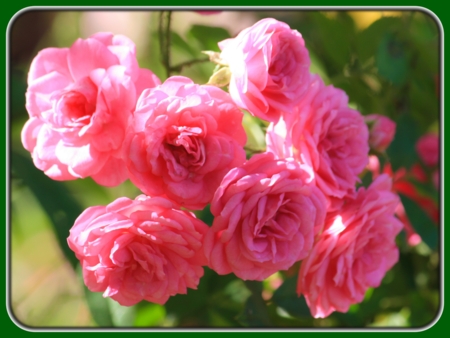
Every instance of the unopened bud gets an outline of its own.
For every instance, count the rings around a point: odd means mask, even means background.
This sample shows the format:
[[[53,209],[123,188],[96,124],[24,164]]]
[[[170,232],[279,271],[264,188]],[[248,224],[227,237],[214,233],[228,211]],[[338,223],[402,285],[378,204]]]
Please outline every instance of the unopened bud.
[[[210,78],[207,84],[212,85],[218,87],[223,87],[229,84],[231,77],[231,72],[229,68],[230,67],[223,67],[213,74]]]
[[[396,128],[396,123],[386,116],[375,114],[365,116],[365,121],[368,126],[369,130],[369,144],[372,149],[379,152],[384,152],[388,147],[392,141],[394,137]]]

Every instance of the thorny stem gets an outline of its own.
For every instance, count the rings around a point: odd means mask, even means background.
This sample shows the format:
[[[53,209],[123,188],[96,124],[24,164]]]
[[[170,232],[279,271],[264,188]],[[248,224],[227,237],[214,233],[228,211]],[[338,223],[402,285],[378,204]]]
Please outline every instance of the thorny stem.
[[[170,56],[171,38],[171,28],[170,30],[171,25],[171,21],[172,11],[167,11],[166,32],[165,30],[166,36],[166,54],[167,60],[168,78],[171,74],[170,63]]]
[[[165,42],[163,36],[163,21],[164,13],[162,10],[159,15],[158,28],[158,38],[160,47],[161,61],[164,66],[165,66],[166,59],[165,56],[165,51],[164,44]]]
[[[158,33],[161,56],[161,61],[166,71],[167,77],[170,77],[173,72],[180,73],[184,67],[187,67],[195,64],[207,62],[209,61],[209,58],[194,59],[186,61],[174,66],[170,65],[171,57],[170,51],[171,43],[171,27],[172,11],[161,11],[159,17]]]
[[[199,63],[208,62],[209,60],[209,58],[204,58],[202,59],[194,59],[187,61],[181,63],[177,65],[171,67],[170,70],[174,72],[181,72],[182,68],[188,66]]]
[[[170,58],[171,32],[170,28],[171,24],[171,17],[172,11],[161,11],[159,18],[159,25],[158,30],[160,47],[161,55],[161,61],[166,71],[167,78],[171,76]]]

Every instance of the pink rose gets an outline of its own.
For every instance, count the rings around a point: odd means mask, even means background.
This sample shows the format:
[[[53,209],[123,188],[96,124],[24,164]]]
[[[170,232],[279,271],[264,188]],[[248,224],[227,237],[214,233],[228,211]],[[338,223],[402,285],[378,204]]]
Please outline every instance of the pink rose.
[[[294,160],[276,160],[273,154],[263,153],[254,156],[240,167],[231,170],[224,178],[211,203],[211,212],[215,217],[212,226],[205,237],[204,246],[205,254],[209,261],[209,266],[220,275],[232,273],[245,280],[263,280],[279,270],[287,270],[296,262],[306,257],[312,247],[314,238],[322,229],[326,210],[324,196],[317,187],[306,185],[310,173]]]
[[[432,166],[436,165],[439,161],[439,136],[435,134],[430,133],[423,136],[417,141],[416,146],[416,150],[421,160],[428,166]]]
[[[331,205],[337,200],[354,193],[356,182],[360,181],[358,176],[368,163],[368,130],[363,117],[359,112],[348,107],[348,98],[343,91],[332,86],[325,86],[320,77],[314,76],[304,97],[291,114],[287,114],[276,123],[269,126],[266,136],[267,151],[272,152],[281,158],[293,157],[300,162],[312,167],[316,184],[328,198]]]
[[[376,114],[372,114],[364,117],[365,121],[369,128],[369,144],[371,148],[379,152],[385,151],[389,146],[394,138],[396,129],[396,123],[389,118],[385,116]]]
[[[125,148],[130,180],[147,195],[164,195],[188,209],[202,209],[210,202],[222,179],[229,170],[245,162],[245,152],[243,147],[246,142],[246,135],[242,125],[243,114],[234,104],[227,93],[217,87],[195,84],[188,78],[177,76],[168,79],[160,86],[152,90],[145,90],[139,99],[128,134]]]
[[[68,239],[69,247],[74,251],[82,266],[84,282],[92,292],[103,292],[103,297],[110,297],[125,306],[131,306],[143,300],[160,304],[164,304],[170,296],[177,294],[185,294],[188,288],[196,289],[206,261],[202,249],[203,236],[209,227],[191,213],[176,209],[171,201],[160,197],[149,197],[142,195],[133,200],[123,197],[106,206],[97,206],[88,208],[79,216],[71,230]]]
[[[32,62],[28,76],[28,89],[26,95],[26,105],[30,118],[26,123],[22,131],[22,142],[25,148],[31,152],[35,166],[54,180],[70,180],[78,178],[92,177],[99,185],[115,186],[127,179],[126,167],[122,157],[122,147],[129,118],[135,107],[137,97],[144,88],[155,86],[161,82],[151,71],[139,68],[135,56],[135,45],[126,37],[109,33],[98,33],[85,40],[79,39],[69,48],[48,48],[41,51]]]
[[[282,112],[289,112],[300,100],[307,87],[309,74],[310,59],[301,34],[295,30],[291,30],[288,25],[271,18],[261,20],[252,26],[241,31],[237,37],[219,42],[219,46],[221,50],[221,59],[228,64],[232,74],[229,89],[231,96],[238,106],[249,111],[253,115],[265,120],[276,122]]]
[[[402,223],[393,215],[399,202],[398,196],[391,192],[391,181],[386,174],[382,174],[372,183],[368,189],[360,188],[354,200],[348,200],[341,210],[327,214],[324,230],[316,242],[309,256],[303,261],[300,269],[297,290],[299,296],[303,294],[314,318],[325,318],[334,311],[347,312],[350,305],[361,302],[368,288],[379,286],[386,272],[398,261],[399,252],[395,242],[396,236],[402,228]]]

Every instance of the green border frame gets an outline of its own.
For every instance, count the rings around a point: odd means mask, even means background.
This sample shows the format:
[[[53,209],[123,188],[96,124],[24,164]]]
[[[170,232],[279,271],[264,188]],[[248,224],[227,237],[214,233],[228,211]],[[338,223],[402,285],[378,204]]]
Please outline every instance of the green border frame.
[[[5,33],[5,39],[2,45],[2,50],[1,55],[4,66],[1,71],[5,73],[5,97],[4,106],[6,106],[5,118],[2,122],[3,131],[5,131],[5,138],[2,139],[2,152],[4,151],[5,166],[0,167],[5,178],[3,182],[5,194],[5,218],[5,240],[8,241],[6,234],[6,230],[9,226],[7,218],[7,211],[9,207],[8,184],[7,169],[9,165],[8,144],[8,130],[7,121],[8,110],[6,98],[7,92],[7,55],[8,25],[16,13],[28,7],[56,7],[60,8],[72,6],[79,6],[88,9],[91,7],[108,7],[114,6],[123,7],[144,7],[147,9],[158,6],[151,6],[151,1],[132,1],[127,6],[123,6],[120,2],[104,1],[70,1],[63,6],[57,1],[42,1],[38,4],[28,0],[18,0],[20,1],[9,2],[7,6],[2,6],[1,16],[1,20]],[[323,7],[331,7],[335,8],[344,7],[357,7],[362,9],[374,6],[386,8],[387,7],[396,7],[400,6],[422,8],[433,12],[440,21],[442,25],[444,34],[443,40],[445,49],[440,52],[444,57],[442,71],[442,96],[446,97],[445,78],[445,59],[449,45],[445,33],[445,28],[448,24],[450,15],[444,6],[441,1],[433,0],[413,5],[409,4],[404,1],[398,1],[394,4],[389,1],[382,1],[368,5],[362,6],[360,1],[348,1],[343,5],[337,5],[331,1],[322,1],[318,3],[314,1],[303,1],[300,3],[296,1],[288,1],[284,0],[275,8],[294,7],[300,6]],[[12,335],[25,336],[29,336],[32,332],[25,331],[12,322],[8,314],[6,304],[7,306],[6,264],[8,252],[6,250],[1,253],[1,259],[5,264],[4,274],[5,273],[3,293],[4,297],[5,310],[0,318],[0,322],[4,331]],[[443,211],[446,205],[444,196],[445,186],[445,173],[442,169],[445,168],[445,149],[446,141],[444,130],[448,122],[444,120],[445,112],[445,102],[443,102],[441,109],[441,158],[443,159],[441,164],[442,177],[441,186],[442,192],[441,217],[442,229],[445,228]],[[443,311],[441,316],[434,325],[425,330],[417,333],[421,336],[431,336],[445,331],[450,318],[448,314],[449,311],[445,311],[445,293],[445,285],[442,285],[443,303]],[[345,332],[328,330],[327,332],[291,332],[286,331],[280,333],[287,334],[305,334],[309,335],[314,334],[322,334],[332,333],[342,335],[349,333],[390,334],[396,333],[397,334],[408,333],[399,331],[373,332],[369,332],[375,330],[369,330],[364,332],[353,330]],[[238,1],[217,1],[213,3],[199,0],[193,2],[189,2],[189,7],[198,6],[208,7],[213,6],[219,6],[225,9],[229,6],[233,9],[239,9]],[[189,333],[192,331],[184,330],[174,331],[172,330],[163,332],[147,332],[151,334],[167,334],[171,335],[181,333]],[[281,331],[264,331],[252,332],[240,330],[240,334],[270,334]],[[186,5],[181,1],[176,1],[170,0],[165,2],[167,6],[174,6],[181,7]],[[256,6],[256,3],[246,5],[246,7],[251,6],[257,7],[262,6],[273,6],[273,3],[258,1]],[[77,331],[77,335],[88,333],[91,335],[98,332]],[[449,240],[449,235],[444,233],[444,238],[441,239],[441,243],[445,243],[446,239]],[[446,261],[445,246],[442,247],[444,265]],[[445,283],[445,266],[442,267],[443,274],[442,278]],[[236,331],[234,330],[220,330],[224,333]],[[55,333],[57,329],[48,332],[46,333]],[[126,331],[115,330],[114,333]],[[158,8],[154,9],[163,9],[162,5]],[[71,329],[67,329],[67,331],[75,331]],[[198,331],[191,334],[198,334]]]

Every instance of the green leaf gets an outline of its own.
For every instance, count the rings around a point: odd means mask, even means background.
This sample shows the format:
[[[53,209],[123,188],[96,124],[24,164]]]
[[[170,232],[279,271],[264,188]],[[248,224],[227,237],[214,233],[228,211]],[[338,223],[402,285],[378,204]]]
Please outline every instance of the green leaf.
[[[432,124],[439,121],[439,116],[440,112],[439,105],[439,99],[436,92],[436,88],[432,78],[433,73],[427,72],[430,81],[428,82],[418,80],[417,75],[415,78],[408,82],[408,94],[409,104],[411,108],[411,113],[420,128],[420,133],[425,133]]]
[[[195,213],[196,217],[200,219],[206,224],[211,227],[214,219],[214,215],[211,213],[210,209],[210,205],[207,205],[204,209],[199,211],[195,211]]]
[[[236,324],[233,320],[229,318],[229,315],[220,309],[210,309],[212,310],[208,310],[208,315],[211,326],[218,327],[231,327],[236,326]]]
[[[173,31],[171,31],[171,42],[174,48],[176,48],[180,50],[178,51],[182,51],[194,58],[201,56],[200,52],[191,47],[191,45],[186,42],[179,34]]]
[[[219,50],[218,43],[219,42],[226,39],[231,37],[229,33],[226,29],[219,27],[208,26],[198,25],[193,25],[190,29],[187,34],[188,38],[189,39],[193,38],[198,41],[202,48],[202,50],[208,50],[217,51]]]
[[[136,305],[136,314],[135,318],[134,325],[138,327],[148,327],[157,326],[161,324],[166,316],[166,312],[164,306],[158,304],[150,303],[144,301]]]
[[[350,60],[350,52],[352,49],[351,45],[355,37],[355,27],[353,19],[346,12],[340,12],[333,18],[327,18],[324,14],[317,12],[312,14],[316,27],[318,40],[315,44],[316,50],[322,50],[322,53],[316,55],[329,67],[327,72],[330,76],[336,74],[342,73],[344,67]]]
[[[409,69],[409,65],[407,52],[404,43],[392,34],[386,33],[378,47],[376,55],[376,66],[377,66],[379,75],[387,79],[392,82],[392,84],[399,86],[405,83]]]
[[[211,270],[205,268],[204,276],[200,280],[200,282],[196,290],[188,288],[187,290],[187,294],[178,294],[169,298],[165,305],[165,307],[168,313],[174,314],[181,319],[185,317],[194,316],[207,306],[208,296],[209,292],[208,291],[209,283],[212,276]]]
[[[80,265],[78,265],[76,270],[78,278],[83,285],[83,288],[88,306],[93,319],[99,326],[104,327],[113,327],[113,323],[112,316],[110,312],[110,307],[107,300],[103,297],[101,292],[92,292],[88,289],[84,283],[82,275],[82,269]]]
[[[253,151],[264,151],[266,148],[265,138],[265,134],[262,129],[259,123],[257,118],[252,116],[246,111],[244,111],[243,126],[247,136],[247,140],[246,147],[247,148]]]
[[[418,156],[414,147],[419,137],[417,126],[413,119],[407,114],[403,114],[397,120],[396,133],[394,139],[389,147],[387,151],[393,170],[395,171],[402,167],[409,169],[412,165],[418,161]]]
[[[324,65],[321,60],[317,57],[313,50],[309,50],[309,54],[311,62],[310,71],[313,74],[318,74],[324,82],[326,84],[330,84],[330,81],[326,72],[326,69]]]
[[[149,34],[148,44],[149,44],[147,49],[141,52],[142,54],[139,59],[139,64],[141,68],[145,68],[150,69],[163,83],[166,77],[166,72],[164,67],[161,61],[161,54],[159,42],[159,37],[158,32],[156,28]],[[157,14],[156,10],[155,12],[151,14]],[[155,17],[157,22],[159,18]]]
[[[86,287],[84,287],[86,299],[91,314],[93,318],[98,325],[102,327],[114,327],[113,322],[109,306],[107,300],[103,297],[101,292],[92,292]]]
[[[211,74],[215,64],[208,62],[201,62],[197,63],[194,61],[205,59],[204,55],[201,52],[202,48],[197,43],[193,43],[189,40],[188,42],[181,36],[175,32],[171,32],[171,42],[172,46],[171,51],[171,67],[176,72],[182,72],[183,75],[190,78],[197,83],[205,83]],[[189,65],[179,66],[187,62],[187,63],[194,62]]]
[[[367,170],[362,178],[361,183],[361,185],[365,187],[367,189],[373,181],[373,176],[371,171]]]
[[[411,304],[411,315],[410,320],[411,326],[415,327],[419,327],[427,325],[437,316],[439,306],[438,304],[440,297],[439,296],[439,292],[436,291],[436,295],[438,300],[437,304],[433,304],[434,312],[431,308],[431,299],[426,299],[431,297],[432,293],[425,299],[419,292],[415,291],[409,295],[409,301]],[[430,307],[430,311],[424,311],[422,310]]]
[[[436,250],[438,243],[438,230],[434,223],[425,211],[419,206],[409,198],[401,194],[400,193],[400,197],[406,212],[407,216],[416,232],[419,234],[422,239],[431,249]]]
[[[74,252],[68,247],[67,238],[69,235],[69,231],[77,218],[83,210],[76,200],[61,182],[55,181],[49,178],[41,171],[36,168],[30,158],[25,156],[14,150],[11,150],[11,165],[13,174],[22,181],[22,183],[28,186],[39,202],[51,220],[57,240],[62,251],[67,259],[74,268],[78,264],[78,260],[75,256]]]
[[[355,313],[347,312],[348,313],[333,312],[330,316],[330,318],[335,319],[342,325],[342,324],[349,327],[360,327],[364,325],[364,324],[359,315],[359,313]]]
[[[431,89],[434,89],[433,78],[439,74],[439,30],[434,19],[424,13],[418,12],[414,12],[413,20],[411,20],[409,30],[402,32],[412,51],[414,51],[414,65],[412,72],[415,78],[420,84],[424,84]]]
[[[223,287],[223,294],[225,294],[228,298],[237,303],[241,305],[243,305],[250,296],[251,296],[252,292],[247,288],[245,283],[243,280],[239,279],[236,278]],[[230,274],[231,276],[234,274]]]
[[[188,289],[186,295],[179,294],[169,298],[165,306],[168,315],[175,317],[177,321],[180,325],[209,325],[209,315],[210,311],[217,311],[230,322],[238,324],[235,320],[235,318],[241,309],[247,295],[248,291],[242,281],[233,274],[222,276],[205,266],[204,271],[204,275],[200,280],[197,290]]]
[[[297,280],[297,276],[287,278],[284,282],[274,293],[272,297],[272,301],[278,306],[287,312],[294,317],[312,317],[308,306],[303,296],[298,297],[296,291]]]
[[[380,108],[382,103],[376,93],[367,84],[362,77],[357,76],[353,76],[347,77],[339,75],[331,79],[332,84],[336,87],[345,91],[346,95],[348,95],[350,103],[357,103],[357,105],[354,109],[361,111],[361,113],[366,114],[370,112],[384,110]]]
[[[373,23],[368,27],[357,35],[356,44],[357,55],[361,62],[364,62],[371,57],[374,56],[384,35],[389,32],[391,33],[395,33],[401,29],[402,25],[401,19],[397,17],[383,17]]]
[[[123,306],[114,300],[108,297],[106,300],[109,307],[112,321],[115,327],[132,327],[134,323],[136,314],[136,310],[134,306]]]
[[[246,302],[243,310],[236,319],[243,325],[249,327],[265,327],[272,326],[265,302],[262,298],[262,283],[254,281],[245,281],[246,286],[252,293],[248,298]]]

